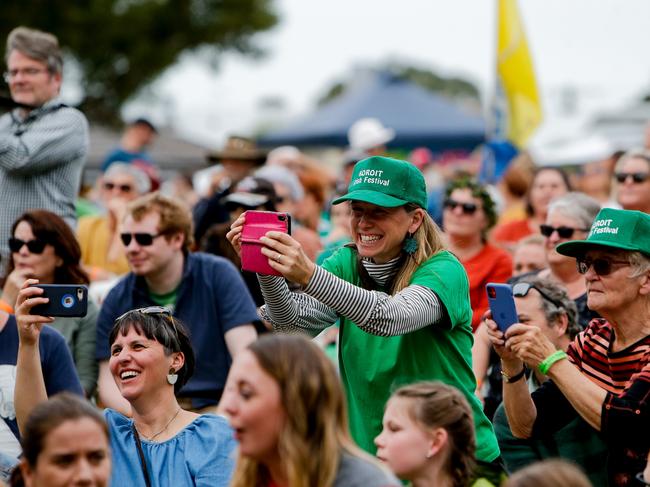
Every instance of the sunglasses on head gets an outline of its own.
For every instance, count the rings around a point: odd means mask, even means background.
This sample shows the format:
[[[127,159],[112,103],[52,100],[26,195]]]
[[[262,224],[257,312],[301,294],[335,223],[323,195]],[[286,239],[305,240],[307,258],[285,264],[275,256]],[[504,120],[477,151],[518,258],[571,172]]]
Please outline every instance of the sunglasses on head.
[[[547,293],[543,292],[540,288],[533,284],[525,282],[518,282],[512,286],[512,290],[513,296],[518,297],[525,297],[531,289],[535,289],[544,299],[551,303],[558,308],[563,308],[562,304],[556,300],[550,297]]]
[[[173,317],[172,312],[169,308],[162,306],[148,306],[150,307],[141,308],[130,310],[119,316],[116,320],[116,322],[119,321],[129,314],[135,312],[146,315],[162,315],[167,318],[168,318],[171,323],[175,333],[178,335],[178,331]]]
[[[128,193],[132,192],[133,188],[131,185],[125,184],[117,184],[110,182],[105,182],[103,186],[105,190],[110,191],[114,190],[116,188],[120,190],[120,192],[127,193]]]
[[[570,227],[564,226],[554,227],[550,225],[542,224],[540,227],[540,233],[546,237],[550,237],[556,230],[560,238],[566,239],[570,239],[573,235],[575,231],[581,231],[585,232],[590,229],[578,229]]]
[[[586,274],[592,266],[594,271],[598,276],[606,276],[612,273],[615,267],[630,265],[628,261],[619,260],[615,260],[604,257],[592,259],[584,257],[576,259],[577,269],[580,274]]]
[[[35,239],[28,241],[24,241],[20,239],[12,237],[8,239],[8,244],[10,249],[12,253],[17,253],[21,250],[24,245],[26,245],[30,253],[37,254],[41,254],[44,250],[47,243],[46,241],[39,239]]]
[[[650,177],[650,173],[640,172],[629,173],[625,172],[619,172],[614,175],[618,183],[623,183],[627,181],[628,177],[631,177],[633,182],[639,184],[637,183],[642,183],[646,181]]]
[[[121,233],[120,237],[124,245],[128,247],[133,238],[140,246],[151,246],[155,238],[163,235],[163,233],[154,234],[144,233]]]
[[[478,207],[475,203],[461,202],[449,198],[444,201],[444,207],[449,209],[453,211],[460,206],[464,214],[468,215],[472,215],[477,211]]]

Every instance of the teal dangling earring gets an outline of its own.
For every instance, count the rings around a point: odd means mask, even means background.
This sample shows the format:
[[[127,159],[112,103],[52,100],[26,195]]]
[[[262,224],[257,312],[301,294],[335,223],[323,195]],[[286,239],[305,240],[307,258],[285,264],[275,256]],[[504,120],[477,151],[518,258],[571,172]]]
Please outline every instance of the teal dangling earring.
[[[413,255],[417,250],[418,248],[418,244],[417,240],[413,237],[413,234],[409,232],[404,240],[403,245],[403,249],[405,253],[409,255]]]

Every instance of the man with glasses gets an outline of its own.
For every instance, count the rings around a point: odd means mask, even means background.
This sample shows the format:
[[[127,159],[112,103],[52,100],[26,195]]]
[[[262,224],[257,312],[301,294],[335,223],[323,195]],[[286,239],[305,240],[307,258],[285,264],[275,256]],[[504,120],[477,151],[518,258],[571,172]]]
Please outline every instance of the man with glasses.
[[[532,439],[544,438],[580,416],[604,439],[608,449],[607,469],[609,486],[632,486],[635,475],[644,468],[650,444],[650,316],[650,215],[639,211],[605,208],[599,212],[586,239],[565,242],[557,246],[558,253],[576,258],[579,271],[586,279],[588,307],[603,316],[595,320],[575,338],[566,352],[558,348],[536,327],[520,323],[512,325],[503,335],[492,321],[488,323],[490,340],[500,357],[504,374],[512,379],[504,382],[504,404],[511,430],[516,437]],[[514,380],[525,366],[541,372],[550,378],[531,395],[524,381]]]
[[[134,201],[129,205],[120,230],[120,235],[131,271],[111,290],[103,303],[97,325],[97,340],[96,357],[100,363],[98,386],[99,397],[103,405],[128,414],[131,406],[120,394],[108,367],[110,354],[108,338],[115,319],[130,309],[158,306],[172,308],[173,316],[184,322],[189,331],[196,358],[195,374],[179,393],[179,402],[183,408],[201,412],[214,410],[220,398],[233,357],[257,337],[252,323],[258,319],[255,306],[237,268],[226,259],[201,253],[190,253],[193,239],[191,214],[182,202],[153,192]]]
[[[631,151],[624,154],[618,161],[615,168],[615,178],[617,185],[616,195],[618,204],[624,209],[641,211],[646,213],[650,213],[650,151]]]
[[[538,441],[520,440],[511,434],[503,403],[495,411],[493,422],[503,459],[509,474],[528,465],[547,458],[560,457],[576,463],[586,472],[594,485],[605,485],[607,477],[604,466],[606,455],[606,448],[603,442],[584,420],[577,418],[556,433]],[[512,286],[518,317],[521,323],[539,328],[557,350],[567,350],[571,342],[582,329],[578,321],[576,305],[562,286],[549,279],[530,276]],[[522,368],[523,376],[504,376],[502,381],[511,383],[528,378],[528,388],[534,390],[549,379],[537,369],[528,371]]]
[[[9,34],[5,53],[6,71],[4,75],[16,108],[0,117],[0,234],[0,254],[6,258],[8,254],[7,243],[12,222],[26,210],[32,208],[46,209],[59,215],[69,224],[74,227],[76,221],[75,203],[88,147],[88,123],[83,114],[77,110],[63,104],[57,99],[62,81],[62,57],[57,38],[51,34],[19,26]]]

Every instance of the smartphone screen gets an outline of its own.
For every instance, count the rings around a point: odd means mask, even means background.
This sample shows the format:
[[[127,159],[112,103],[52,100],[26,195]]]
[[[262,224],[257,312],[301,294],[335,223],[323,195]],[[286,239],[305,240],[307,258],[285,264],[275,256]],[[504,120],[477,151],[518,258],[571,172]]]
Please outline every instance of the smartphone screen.
[[[511,286],[507,284],[495,283],[487,283],[486,290],[490,309],[492,313],[492,318],[496,323],[500,331],[504,332],[513,324],[518,322],[518,316],[512,291]]]

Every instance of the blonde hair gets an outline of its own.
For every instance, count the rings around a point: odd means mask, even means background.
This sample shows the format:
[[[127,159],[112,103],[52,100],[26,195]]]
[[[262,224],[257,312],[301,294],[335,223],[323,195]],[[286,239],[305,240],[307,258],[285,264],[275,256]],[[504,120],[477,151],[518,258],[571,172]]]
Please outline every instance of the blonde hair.
[[[394,281],[391,292],[395,294],[408,286],[414,274],[419,267],[430,258],[445,248],[443,243],[441,230],[424,209],[421,209],[424,213],[422,222],[420,226],[412,236],[418,244],[416,251],[412,254],[406,254],[406,260],[397,274]],[[403,207],[409,214],[421,207],[413,204],[408,204]]]
[[[467,400],[459,390],[451,386],[438,381],[416,383],[398,388],[391,397],[409,399],[407,413],[412,420],[426,429],[444,428],[448,434],[448,453],[443,466],[447,475],[451,478],[454,487],[464,487],[469,485],[474,465],[474,458],[476,446],[472,411]]]
[[[190,210],[182,200],[162,195],[158,192],[154,192],[143,196],[131,202],[127,207],[127,214],[131,216],[136,221],[141,221],[147,214],[154,213],[159,214],[160,218],[158,226],[158,232],[165,235],[167,239],[173,234],[180,233],[184,235],[183,250],[186,254],[189,252],[194,243],[193,234],[193,225],[192,216]]]
[[[374,461],[353,444],[348,431],[347,410],[343,391],[334,365],[316,345],[306,338],[293,335],[266,335],[248,346],[263,370],[273,378],[279,386],[282,404],[287,414],[286,423],[279,437],[277,447],[285,467],[288,484],[292,487],[331,487],[338,471],[341,453],[345,452]],[[266,466],[255,459],[240,455],[230,487],[254,487],[267,484],[269,473]]]
[[[575,465],[564,460],[558,459],[549,459],[529,465],[513,474],[502,487],[591,487],[592,485],[584,473]]]

